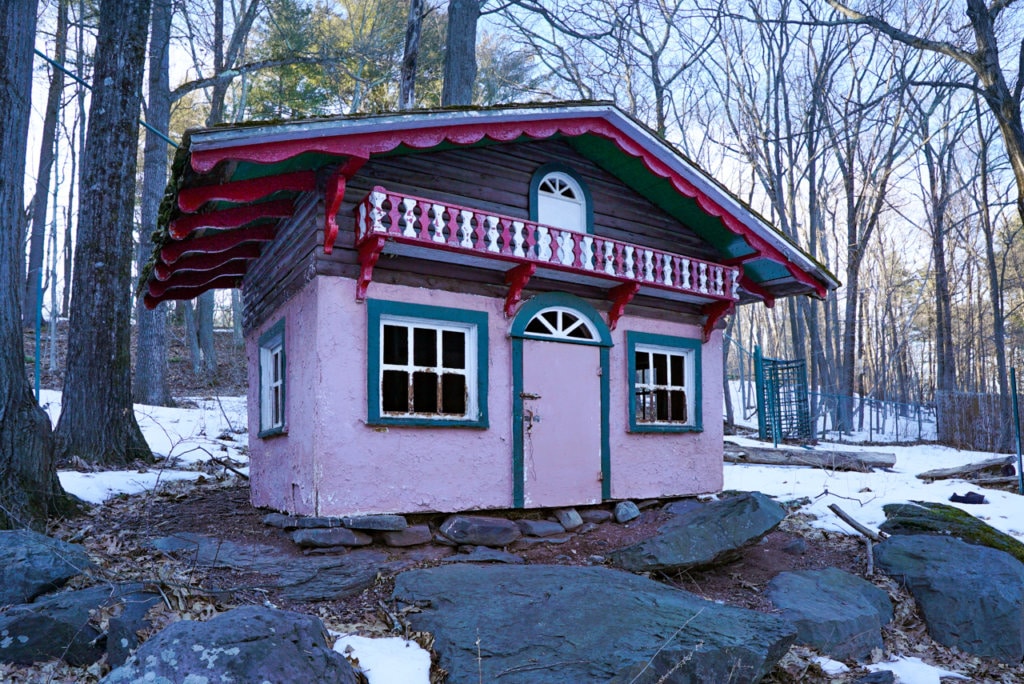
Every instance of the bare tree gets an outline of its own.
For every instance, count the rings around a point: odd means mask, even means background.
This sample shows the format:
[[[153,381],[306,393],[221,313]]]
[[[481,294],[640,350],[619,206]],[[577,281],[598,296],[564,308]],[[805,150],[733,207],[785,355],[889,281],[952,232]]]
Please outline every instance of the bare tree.
[[[87,461],[108,464],[127,464],[136,459],[153,460],[134,416],[131,393],[130,339],[132,236],[141,89],[151,4],[127,0],[102,0],[100,7],[87,141],[83,152],[78,237],[75,259],[70,326],[62,411],[56,431],[56,454],[62,458],[79,457]]]
[[[399,108],[405,110],[412,109],[415,104],[415,89],[416,71],[423,20],[427,10],[424,0],[410,0],[408,20],[401,72],[400,87]]]
[[[43,530],[48,515],[56,510],[64,496],[57,477],[53,455],[53,441],[49,418],[34,400],[25,372],[21,324],[22,262],[22,225],[26,153],[30,107],[31,81],[37,0],[11,0],[0,4],[0,107],[5,120],[0,127],[0,529],[28,527]]]
[[[166,134],[170,120],[169,55],[172,13],[171,0],[153,0],[152,19],[149,53],[148,99],[145,118],[151,128],[145,135],[144,164],[141,197],[141,222],[138,247],[138,272],[142,272],[153,248],[151,236],[156,229],[159,209],[167,181],[168,143],[151,129]],[[135,402],[165,406],[173,404],[168,381],[167,336],[167,303],[161,303],[152,310],[146,309],[140,296],[136,303],[136,352],[132,391]]]
[[[471,105],[473,100],[473,88],[477,73],[476,49],[477,27],[482,8],[487,0],[449,0],[448,9],[448,21],[441,106],[464,105]]]

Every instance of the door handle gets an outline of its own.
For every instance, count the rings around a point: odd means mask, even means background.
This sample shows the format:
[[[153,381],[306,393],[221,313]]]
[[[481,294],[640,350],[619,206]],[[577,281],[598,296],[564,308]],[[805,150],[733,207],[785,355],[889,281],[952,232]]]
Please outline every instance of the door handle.
[[[535,400],[540,399],[541,395],[533,393],[527,392],[520,392],[520,399]]]

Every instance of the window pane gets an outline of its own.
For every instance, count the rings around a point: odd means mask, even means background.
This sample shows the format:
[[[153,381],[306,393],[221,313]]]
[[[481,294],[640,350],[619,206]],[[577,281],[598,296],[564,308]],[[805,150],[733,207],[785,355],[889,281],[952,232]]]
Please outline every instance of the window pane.
[[[281,366],[281,349],[276,349],[271,352],[272,356],[272,382],[277,383],[281,381],[282,377]]]
[[[665,422],[669,420],[668,407],[668,392],[665,390],[655,390],[654,394],[655,400],[654,414],[657,421],[661,422]]]
[[[442,331],[442,364],[444,368],[453,369],[465,369],[466,342],[465,340],[466,334],[458,331]]]
[[[672,391],[669,393],[670,405],[670,413],[672,422],[684,423],[688,422],[686,402],[686,395],[684,391]]]
[[[640,390],[635,393],[636,409],[636,418],[638,422],[653,422],[651,402],[652,396],[647,390]]]
[[[568,333],[568,337],[576,339],[590,340],[594,339],[592,333],[586,326],[581,324]]]
[[[413,411],[417,413],[438,413],[438,374],[433,372],[415,372],[413,375]]]
[[[685,385],[684,356],[674,354],[669,357],[671,365],[671,384],[676,387],[681,387]]]
[[[405,365],[408,363],[408,329],[404,327],[384,325],[384,337],[382,346],[383,356],[383,362],[386,364]]]
[[[404,413],[409,410],[409,382],[408,373],[404,371],[393,371],[385,370],[383,374],[381,392],[382,408],[383,412],[397,412]]]
[[[437,367],[437,336],[439,331],[427,328],[413,328],[413,365],[420,366]]]
[[[653,355],[654,373],[654,383],[658,385],[668,385],[668,359],[666,354],[662,353],[654,353]]]
[[[525,329],[526,332],[540,334],[549,334],[549,330],[543,324],[539,318],[533,318],[528,324]]]
[[[442,405],[440,413],[462,415],[466,414],[466,385],[464,376],[457,374],[446,374],[441,377],[442,383]]]

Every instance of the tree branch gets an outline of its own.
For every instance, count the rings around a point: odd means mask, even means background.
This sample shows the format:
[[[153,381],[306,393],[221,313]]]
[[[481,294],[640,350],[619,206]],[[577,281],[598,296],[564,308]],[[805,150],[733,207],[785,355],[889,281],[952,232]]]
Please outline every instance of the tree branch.
[[[186,95],[194,91],[214,86],[232,80],[240,75],[252,73],[265,69],[302,64],[327,64],[339,62],[341,58],[328,58],[316,56],[297,56],[285,58],[262,60],[245,64],[231,69],[227,69],[215,75],[186,82],[171,91],[171,103],[176,102]]]

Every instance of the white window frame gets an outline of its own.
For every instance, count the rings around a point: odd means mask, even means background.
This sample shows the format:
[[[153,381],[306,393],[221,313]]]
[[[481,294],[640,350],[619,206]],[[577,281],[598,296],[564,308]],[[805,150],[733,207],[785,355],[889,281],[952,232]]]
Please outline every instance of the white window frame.
[[[594,342],[599,341],[600,337],[598,332],[589,318],[578,311],[566,307],[556,306],[543,309],[534,315],[527,324],[525,329],[531,337],[544,337],[575,342],[586,341]],[[530,326],[537,320],[546,328],[546,332],[529,331]],[[572,336],[572,332],[580,328],[587,330],[589,336],[585,338]],[[552,326],[544,315],[550,313],[557,313],[556,325]],[[566,315],[577,320],[567,321]]]
[[[686,421],[676,420],[643,420],[638,411],[635,415],[636,426],[668,426],[690,428],[697,428],[697,399],[699,391],[696,385],[696,350],[638,342],[629,350],[632,355],[643,353],[649,354],[648,371],[635,370],[635,375],[631,380],[631,401],[636,402],[638,392],[645,390],[652,393],[659,391],[683,391],[685,396],[686,413],[687,417]],[[668,376],[666,384],[655,383],[653,358],[653,354],[663,354],[669,357],[667,367]],[[683,358],[683,380],[680,385],[672,375],[671,356],[677,356]],[[649,379],[638,377],[642,372],[651,374]]]
[[[477,326],[473,324],[387,314],[381,314],[377,333],[381,342],[378,363],[378,382],[380,386],[378,409],[379,416],[392,419],[412,419],[432,421],[475,421],[479,419],[480,409],[477,387],[477,369],[478,346]],[[415,372],[433,372],[439,375],[448,374],[463,375],[466,389],[466,410],[465,414],[440,413],[432,414],[410,411],[402,412],[384,411],[383,373],[389,369],[408,373],[410,380]],[[414,362],[415,357],[413,328],[429,329],[438,332],[450,331],[463,333],[465,337],[464,362],[465,369],[448,369],[443,366],[442,335],[437,335],[436,366],[417,366]],[[406,364],[389,364],[384,362],[383,353],[384,328],[389,325],[408,328],[408,360]]]
[[[260,405],[260,437],[283,433],[285,429],[285,414],[286,368],[284,319],[281,319],[259,338]]]
[[[561,171],[551,171],[543,176],[537,186],[537,223],[577,233],[588,233],[586,196],[579,182],[569,174]],[[546,184],[555,185],[556,192],[543,189]],[[572,192],[571,198],[564,193],[566,189]]]

